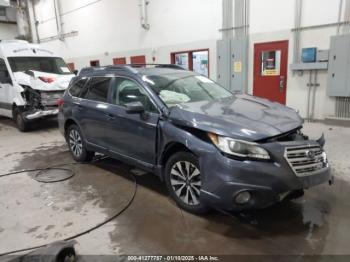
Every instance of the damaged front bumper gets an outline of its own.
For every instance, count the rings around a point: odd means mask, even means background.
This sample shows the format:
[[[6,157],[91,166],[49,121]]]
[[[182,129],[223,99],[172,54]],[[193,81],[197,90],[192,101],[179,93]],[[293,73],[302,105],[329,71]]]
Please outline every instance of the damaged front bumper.
[[[201,191],[201,200],[209,205],[219,209],[239,211],[251,209],[260,209],[294,196],[301,196],[304,189],[307,189],[325,183],[333,184],[333,180],[327,158],[323,150],[324,139],[322,138],[316,141],[312,140],[281,142],[259,144],[271,154],[271,161],[258,161],[248,160],[242,161],[229,158],[216,151],[203,155],[200,160],[201,169],[204,179]],[[246,198],[246,202],[240,203],[243,198]]]
[[[39,110],[37,110],[25,113],[24,116],[26,120],[33,120],[46,117],[53,116],[57,116],[59,111],[58,107],[53,109]]]

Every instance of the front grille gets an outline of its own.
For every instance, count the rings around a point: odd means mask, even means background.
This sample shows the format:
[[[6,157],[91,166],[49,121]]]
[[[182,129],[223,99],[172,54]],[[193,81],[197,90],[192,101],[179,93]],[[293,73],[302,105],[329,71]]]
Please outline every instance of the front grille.
[[[297,176],[308,176],[316,173],[319,171],[328,167],[328,164],[326,154],[320,146],[314,145],[307,145],[309,146],[290,147],[285,149],[285,157],[291,167]]]
[[[57,102],[61,97],[62,99],[64,91],[51,91],[49,92],[42,92],[41,95],[41,103],[42,105],[47,107],[48,106],[57,106]]]

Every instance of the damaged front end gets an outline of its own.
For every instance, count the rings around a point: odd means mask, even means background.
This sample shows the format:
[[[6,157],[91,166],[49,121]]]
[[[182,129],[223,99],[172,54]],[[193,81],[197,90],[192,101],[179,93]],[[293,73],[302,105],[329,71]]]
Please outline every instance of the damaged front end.
[[[58,115],[58,101],[63,95],[64,91],[47,91],[35,90],[28,86],[23,86],[22,98],[23,98],[26,104],[22,108],[22,113],[23,117],[27,120],[34,120],[40,118],[54,116]]]

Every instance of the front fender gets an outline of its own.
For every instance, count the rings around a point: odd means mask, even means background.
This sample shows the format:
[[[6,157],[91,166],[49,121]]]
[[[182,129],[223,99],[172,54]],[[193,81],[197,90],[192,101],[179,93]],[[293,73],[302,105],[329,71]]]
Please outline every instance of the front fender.
[[[181,128],[181,126],[177,126],[172,124],[172,123],[160,121],[160,140],[158,152],[163,153],[159,157],[158,164],[161,164],[161,160],[165,151],[169,145],[176,143],[182,145],[192,152],[198,157],[202,156],[204,154],[211,152],[216,149],[215,146],[201,138],[185,128]]]
[[[25,100],[20,96],[16,96],[13,100],[13,104],[17,106],[25,106],[26,104]]]

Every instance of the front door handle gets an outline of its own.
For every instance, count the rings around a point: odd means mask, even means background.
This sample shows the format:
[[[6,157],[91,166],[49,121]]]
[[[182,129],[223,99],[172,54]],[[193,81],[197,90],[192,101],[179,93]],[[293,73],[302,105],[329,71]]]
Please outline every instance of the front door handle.
[[[284,76],[280,76],[279,85],[279,89],[281,93],[285,90],[284,89],[285,77]]]
[[[109,121],[110,120],[111,122],[111,120],[115,120],[115,116],[113,114],[107,113],[105,114]]]

